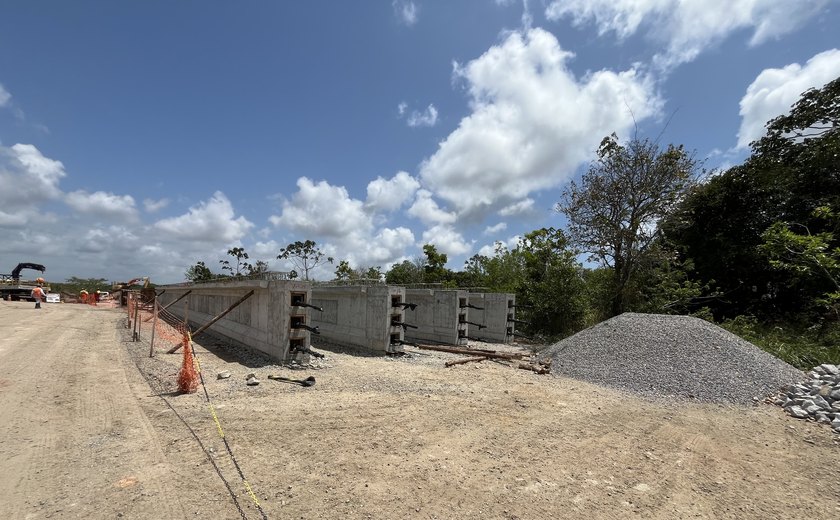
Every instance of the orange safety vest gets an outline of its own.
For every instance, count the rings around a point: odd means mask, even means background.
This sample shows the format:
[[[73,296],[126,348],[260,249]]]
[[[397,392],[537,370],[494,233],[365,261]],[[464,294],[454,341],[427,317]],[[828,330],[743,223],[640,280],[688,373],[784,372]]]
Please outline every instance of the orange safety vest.
[[[39,287],[37,287],[33,289],[31,294],[34,298],[38,299],[42,299],[44,296],[44,291]]]

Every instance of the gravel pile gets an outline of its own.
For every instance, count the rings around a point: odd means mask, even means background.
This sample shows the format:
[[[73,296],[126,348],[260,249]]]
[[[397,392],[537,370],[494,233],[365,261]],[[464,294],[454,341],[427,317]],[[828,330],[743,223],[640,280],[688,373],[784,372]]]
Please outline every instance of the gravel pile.
[[[654,397],[679,397],[717,403],[750,404],[776,392],[784,385],[796,382],[804,378],[802,372],[746,341],[713,324],[697,318],[680,316],[625,313],[569,337],[548,348],[542,355],[553,357],[552,373],[626,390]]]
[[[810,419],[822,424],[830,424],[835,432],[840,433],[840,366],[829,364],[823,364],[812,369],[808,374],[809,379],[803,382],[785,386],[777,396],[769,401],[783,407],[787,413],[796,418],[803,419]]]

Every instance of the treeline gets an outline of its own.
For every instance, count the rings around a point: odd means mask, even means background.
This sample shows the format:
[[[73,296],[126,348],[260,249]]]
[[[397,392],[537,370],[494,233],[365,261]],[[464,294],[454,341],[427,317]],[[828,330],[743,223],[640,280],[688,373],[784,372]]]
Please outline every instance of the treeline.
[[[625,311],[694,314],[720,323],[802,369],[824,362],[840,363],[840,93],[840,77],[821,88],[804,92],[789,114],[769,121],[766,135],[751,145],[751,155],[744,163],[722,172],[703,170],[703,164],[682,146],[662,146],[656,141],[637,138],[622,144],[614,134],[603,139],[595,160],[579,181],[570,184],[555,208],[568,219],[566,229],[544,228],[525,234],[512,249],[498,243],[493,256],[473,255],[459,272],[446,268],[448,257],[427,243],[423,257],[397,264],[383,274],[380,267],[352,268],[346,260],[338,262],[335,279],[372,278],[395,284],[437,283],[447,287],[467,287],[516,293],[519,329],[545,340],[557,339]],[[313,241],[290,243],[277,257],[293,260],[307,280],[314,266],[334,260],[324,255]],[[221,261],[229,276],[242,275],[242,262],[248,258],[240,248],[228,252],[236,262]],[[212,275],[200,262],[187,273],[189,279]],[[583,254],[590,256],[586,266],[580,260]],[[246,262],[245,272],[256,269]]]

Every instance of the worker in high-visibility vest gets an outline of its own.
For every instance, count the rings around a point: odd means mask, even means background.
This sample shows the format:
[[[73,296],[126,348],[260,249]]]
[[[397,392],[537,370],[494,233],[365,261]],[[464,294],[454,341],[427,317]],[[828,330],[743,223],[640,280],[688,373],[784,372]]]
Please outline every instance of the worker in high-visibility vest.
[[[31,290],[31,296],[35,301],[35,309],[41,309],[41,301],[46,297],[45,293],[40,284],[36,287]]]

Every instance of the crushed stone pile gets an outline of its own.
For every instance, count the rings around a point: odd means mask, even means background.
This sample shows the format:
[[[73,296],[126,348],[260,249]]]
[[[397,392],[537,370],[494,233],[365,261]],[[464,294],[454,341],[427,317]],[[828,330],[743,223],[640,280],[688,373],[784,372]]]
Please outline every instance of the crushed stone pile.
[[[653,397],[684,398],[716,403],[751,404],[777,392],[782,386],[803,380],[803,372],[720,327],[698,318],[682,316],[624,313],[558,342],[541,354],[553,358],[552,373],[625,390]]]
[[[822,424],[829,424],[836,433],[840,434],[840,366],[829,364],[824,364],[813,368],[808,374],[808,380],[783,387],[780,393],[768,401],[783,407],[788,414],[798,419],[810,419]]]

